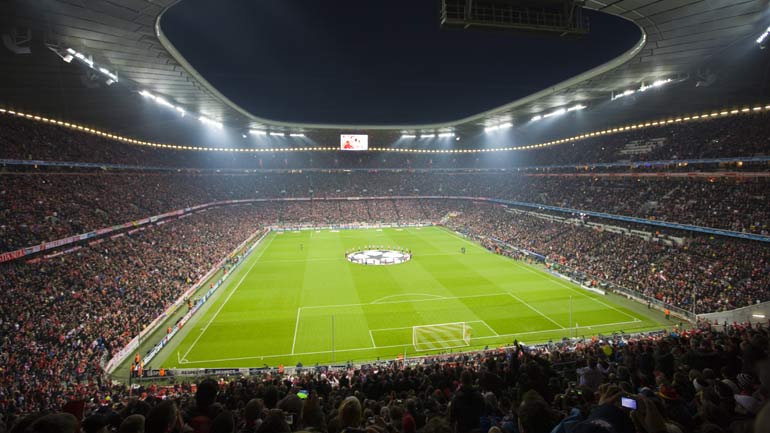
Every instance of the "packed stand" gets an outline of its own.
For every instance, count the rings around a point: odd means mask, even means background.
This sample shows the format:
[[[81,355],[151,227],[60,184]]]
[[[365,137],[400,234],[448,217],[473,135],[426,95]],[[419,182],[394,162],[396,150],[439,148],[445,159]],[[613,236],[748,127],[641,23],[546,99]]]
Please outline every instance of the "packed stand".
[[[18,412],[28,412],[45,407],[55,407],[73,395],[82,397],[109,386],[102,381],[100,366],[104,359],[127,343],[143,326],[159,315],[203,274],[256,229],[272,224],[301,223],[317,218],[320,225],[328,220],[315,209],[331,210],[343,220],[356,222],[365,214],[370,222],[398,220],[398,208],[434,221],[445,215],[447,226],[477,236],[492,236],[519,247],[549,256],[551,260],[690,310],[696,298],[695,312],[727,309],[767,300],[770,283],[770,252],[763,244],[695,237],[682,247],[666,246],[632,237],[561,222],[521,212],[512,213],[499,206],[462,200],[378,200],[342,201],[338,207],[313,203],[269,203],[220,207],[103,240],[97,240],[73,252],[49,258],[3,263],[0,274],[2,333],[2,404]]]
[[[657,299],[663,302],[698,314],[732,309],[770,300],[770,247],[766,243],[724,239],[713,240],[706,236],[696,236],[684,240],[684,244],[680,246],[645,240],[637,236],[612,232],[580,223],[570,223],[523,212],[512,212],[501,206],[479,204],[466,207],[462,213],[446,222],[448,226],[470,235],[496,238],[520,249],[540,254],[555,263],[564,265],[599,280],[603,280]]]
[[[538,347],[526,347],[514,341],[511,345],[483,352],[442,356],[337,369],[315,368],[285,374],[273,372],[235,379],[203,379],[195,384],[145,385],[130,391],[121,386],[96,388],[86,399],[51,408],[55,410],[21,417],[5,408],[7,427],[16,432],[37,432],[78,433],[79,424],[85,433],[113,431],[137,433],[189,432],[194,433],[288,433],[293,431],[335,433],[563,433],[728,433],[764,433],[770,428],[770,362],[768,358],[770,335],[765,327],[736,324],[719,329],[703,324],[698,329],[646,336],[605,336],[600,339],[569,341]]]
[[[101,380],[100,361],[124,346],[145,326],[156,318],[220,260],[262,226],[262,215],[250,206],[215,209],[180,219],[95,241],[67,254],[0,264],[0,394],[5,405],[13,405],[17,411],[27,412],[59,404],[66,394],[88,393],[92,381]]]
[[[414,196],[460,196],[487,197],[643,218],[766,235],[770,233],[770,206],[766,206],[770,182],[763,178],[751,179],[623,178],[515,175],[507,173],[379,172],[306,172],[241,175],[129,173],[117,174],[71,173],[31,175],[15,173],[0,174],[0,252],[9,251],[187,207],[224,200],[277,198],[328,198]],[[390,201],[365,206],[379,222],[419,216],[419,210],[408,206],[397,208]],[[324,204],[319,201],[315,213],[320,216],[328,210],[337,215],[333,204]],[[307,222],[316,218],[312,212],[301,217]],[[356,205],[345,201],[339,208]],[[291,213],[291,204],[281,205]]]

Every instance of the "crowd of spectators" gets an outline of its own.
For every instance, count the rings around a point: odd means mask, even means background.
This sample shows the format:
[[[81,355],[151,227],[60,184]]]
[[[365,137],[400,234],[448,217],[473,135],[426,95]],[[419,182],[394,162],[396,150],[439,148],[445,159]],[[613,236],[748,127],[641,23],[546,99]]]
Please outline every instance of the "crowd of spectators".
[[[306,202],[262,203],[220,207],[93,242],[77,250],[52,257],[0,264],[0,363],[0,405],[21,413],[58,406],[71,397],[85,398],[110,386],[101,376],[101,362],[135,336],[142,326],[159,315],[219,260],[252,233],[269,224],[326,223],[332,218],[324,214],[330,211],[337,222],[436,221],[448,214],[447,226],[475,235],[493,236],[525,249],[549,256],[551,260],[691,310],[691,300],[696,298],[695,312],[727,309],[769,299],[770,251],[763,244],[696,237],[680,248],[519,212],[510,212],[499,206],[462,200],[347,200],[339,202]]]
[[[110,384],[102,374],[101,363],[132,338],[249,235],[270,224],[325,224],[351,222],[446,221],[447,226],[474,236],[492,237],[548,257],[549,261],[697,313],[730,309],[770,299],[770,248],[761,243],[689,234],[682,245],[645,241],[638,237],[470,201],[389,198],[381,200],[293,201],[217,207],[182,218],[135,229],[79,246],[68,253],[0,264],[0,402],[6,426],[19,432],[40,431],[72,420],[61,414],[21,420],[16,415],[60,407],[70,399],[87,400],[87,409],[107,416],[85,420],[84,432],[108,419],[113,428],[127,420],[152,432],[182,431],[182,427],[203,432],[312,430],[331,433],[368,430],[372,433],[463,431],[547,432],[559,422],[559,431],[682,432],[748,431],[768,394],[767,371],[756,364],[767,357],[767,331],[734,327],[722,332],[709,329],[665,339],[584,343],[532,352],[517,347],[448,359],[431,359],[417,366],[394,365],[287,376],[274,375],[196,387],[203,400],[194,398],[191,386],[142,389],[138,400],[123,386]],[[762,234],[770,233],[766,180],[658,178],[654,179],[523,175],[465,172],[304,171],[238,174],[66,170],[62,173],[10,172],[0,174],[0,253],[174,210],[222,200],[306,197],[451,196],[489,197],[611,213]],[[3,115],[0,157],[183,167],[293,168],[298,167],[475,167],[480,160],[474,156],[432,156],[321,153],[299,154],[291,160],[279,154],[233,154],[163,150],[124,144],[68,129]],[[517,165],[617,161],[627,141],[661,137],[664,144],[634,159],[649,159],[767,154],[770,123],[764,113],[663,126],[593,138],[545,150],[521,152]],[[620,393],[634,396],[639,408],[631,412],[617,407]],[[565,362],[588,365],[567,373],[554,367]],[[311,394],[303,403],[297,393],[304,388]],[[295,414],[291,423],[285,423],[284,413]],[[568,384],[575,372],[578,385]]]
[[[75,251],[53,257],[0,264],[0,398],[22,412],[58,404],[65,394],[85,392],[85,384],[100,379],[100,363],[103,357],[122,348],[145,326],[164,312],[167,307],[260,226],[259,214],[249,207],[230,207],[212,210],[163,224],[116,235],[112,238],[94,241]]]
[[[583,163],[597,163],[623,161],[650,161],[710,158],[742,157],[767,155],[770,148],[770,128],[767,121],[767,113],[755,117],[751,115],[722,117],[701,121],[673,123],[626,131],[622,133],[602,135],[559,146],[551,147],[533,152],[521,165],[545,165]],[[662,145],[652,147],[651,152],[636,154],[625,154],[621,153],[629,142],[648,143],[660,138]]]
[[[770,208],[767,203],[770,184],[766,178],[748,179],[721,178],[699,179],[668,177],[661,178],[542,176],[503,173],[383,172],[305,172],[242,175],[212,174],[96,173],[24,174],[10,173],[0,175],[0,252],[29,246],[183,208],[222,200],[311,197],[469,196],[495,198],[599,212],[766,235],[770,232]],[[367,206],[367,210],[383,220],[400,218],[415,210],[409,207],[396,207],[388,201]],[[313,211],[334,220],[348,203],[334,204],[317,202]],[[315,218],[310,212],[305,219]]]
[[[768,110],[696,121],[672,123],[596,136],[549,147],[496,154],[420,154],[365,152],[274,152],[245,153],[237,152],[175,150],[128,144],[77,130],[5,114],[0,115],[3,132],[0,136],[0,158],[16,159],[120,164],[145,167],[259,169],[342,168],[458,168],[511,167],[629,161],[678,160],[693,158],[716,158],[767,155],[770,148],[770,126]],[[635,154],[622,153],[624,148],[630,142],[644,143],[658,140],[662,145],[654,147],[650,152]],[[338,147],[338,142],[329,143],[325,136],[316,145],[333,148]],[[236,145],[244,148],[257,147],[250,138]],[[497,146],[504,147],[534,143],[500,142]],[[372,144],[388,148],[392,142]],[[396,141],[399,135],[381,139]],[[223,147],[222,143],[211,143],[212,147]],[[304,147],[309,144],[303,140],[297,146]],[[576,131],[576,135],[591,131]],[[287,147],[282,141],[278,147]]]
[[[465,206],[462,213],[446,222],[448,226],[465,233],[499,239],[516,247],[548,257],[554,263],[566,265],[593,278],[606,281],[697,314],[732,309],[770,300],[770,247],[764,243],[702,236],[695,236],[684,240],[682,244],[646,241],[638,236],[599,229],[582,223],[572,224],[524,212],[511,212],[501,206],[478,203]]]
[[[331,433],[558,433],[562,432],[593,433],[764,433],[770,428],[770,362],[768,358],[770,335],[766,327],[735,324],[718,329],[702,323],[697,329],[645,336],[608,336],[593,340],[568,341],[531,348],[516,343],[489,351],[337,368],[315,368],[283,373],[273,371],[240,378],[207,378],[195,383],[147,384],[129,391],[125,386],[93,386],[88,398],[50,411],[21,416],[11,410],[12,401],[2,401],[7,426],[14,432],[78,433],[80,426],[84,432],[161,433],[287,433],[295,431]]]

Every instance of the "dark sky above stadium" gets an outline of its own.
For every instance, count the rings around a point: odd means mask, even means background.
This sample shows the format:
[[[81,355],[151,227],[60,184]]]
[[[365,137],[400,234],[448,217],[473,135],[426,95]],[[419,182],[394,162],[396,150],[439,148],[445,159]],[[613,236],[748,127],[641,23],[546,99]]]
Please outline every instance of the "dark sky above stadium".
[[[202,75],[226,96],[255,115],[275,120],[304,122],[370,124],[414,124],[454,120],[502,105],[564,80],[609,60],[630,48],[641,35],[635,25],[619,18],[591,12],[591,33],[586,37],[575,39],[526,35],[520,33],[443,30],[439,27],[439,2],[432,0],[232,0],[217,2],[206,0],[184,0],[169,10],[162,19],[162,28],[173,44]]]

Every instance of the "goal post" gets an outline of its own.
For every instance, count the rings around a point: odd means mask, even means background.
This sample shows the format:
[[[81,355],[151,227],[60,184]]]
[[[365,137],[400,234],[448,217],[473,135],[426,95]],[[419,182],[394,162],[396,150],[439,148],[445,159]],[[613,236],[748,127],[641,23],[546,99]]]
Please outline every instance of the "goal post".
[[[436,324],[413,326],[412,330],[413,346],[416,351],[427,351],[470,346],[471,338],[471,329],[466,322],[454,322],[452,323]]]

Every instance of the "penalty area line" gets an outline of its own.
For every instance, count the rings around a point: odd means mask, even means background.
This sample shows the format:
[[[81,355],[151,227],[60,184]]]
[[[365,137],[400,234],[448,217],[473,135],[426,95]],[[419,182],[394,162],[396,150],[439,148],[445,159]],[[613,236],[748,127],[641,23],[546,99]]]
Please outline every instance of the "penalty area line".
[[[623,311],[619,309],[585,293],[565,283],[558,277],[550,274],[543,271],[531,269],[529,266],[514,261],[515,264],[527,271],[541,276],[547,279],[555,282],[563,287],[567,288],[576,293],[582,296],[613,310],[633,319],[640,320],[639,318]]]
[[[513,298],[524,305],[543,317],[560,327],[562,329],[566,329],[566,328],[548,316],[538,310],[522,299],[512,293],[507,293]]]
[[[472,346],[474,341],[495,339],[521,336],[576,329],[581,330],[636,323],[641,323],[644,321],[638,320],[630,321],[598,324],[568,328],[562,328],[548,329],[515,333],[500,334],[496,336],[476,337],[472,337]],[[282,354],[240,357],[216,359],[187,361],[187,364],[197,364],[249,360],[260,360],[285,357],[294,356],[302,356],[326,354],[332,353],[331,349],[326,351],[308,352],[304,352],[289,354]],[[340,349],[335,350],[334,353],[341,353],[356,352],[372,350],[372,347],[360,347],[362,348]],[[412,343],[381,346],[377,346],[376,349],[404,348],[406,346],[412,346]]]
[[[295,327],[292,346],[291,353],[292,354],[296,353],[295,352],[295,348],[298,331],[298,327],[300,319],[301,311],[302,307],[297,308],[297,314],[296,318]]]

